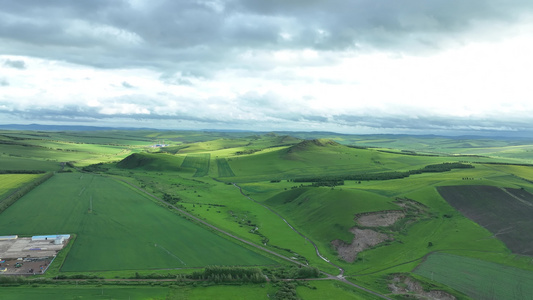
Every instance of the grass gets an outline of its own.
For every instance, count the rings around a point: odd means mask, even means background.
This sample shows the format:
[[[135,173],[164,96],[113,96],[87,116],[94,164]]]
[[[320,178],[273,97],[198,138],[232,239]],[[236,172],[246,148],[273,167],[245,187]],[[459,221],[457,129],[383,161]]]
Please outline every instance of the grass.
[[[391,203],[391,199],[383,197],[363,191],[334,189],[328,188],[298,188],[281,193],[264,202],[268,205],[272,206],[283,215],[302,232],[310,237],[321,245],[321,249],[327,250],[331,250],[330,241],[334,239],[341,239],[350,243],[354,236],[349,231],[350,228],[355,226],[354,218],[355,214],[373,211],[392,209],[398,209],[399,207]],[[330,256],[335,255],[331,251]]]
[[[24,185],[25,184],[30,182],[36,178],[42,176],[42,174],[0,174],[0,201],[11,192]]]
[[[124,169],[135,169],[153,171],[168,171],[173,172],[182,171],[181,166],[183,161],[183,157],[171,155],[163,153],[134,153],[117,163],[117,167]]]
[[[231,177],[235,176],[235,175],[232,170],[227,161],[225,158],[218,158],[216,159],[218,170],[218,176],[221,177]]]
[[[64,233],[76,233],[77,238],[62,267],[61,272],[74,272],[116,270],[185,268],[200,267],[208,265],[267,265],[275,262],[217,235],[174,214],[167,209],[157,205],[126,185],[105,177],[86,174],[58,174],[23,197],[3,213],[0,219],[0,234],[15,234],[30,235]]]
[[[376,296],[360,290],[343,283],[336,281],[328,281],[312,281],[308,282],[308,286],[298,286],[296,290],[298,295],[301,299],[308,300],[335,299],[342,300],[354,299],[352,300],[383,299]]]
[[[451,287],[475,299],[526,299],[533,295],[533,272],[472,258],[442,253],[436,253],[431,255],[418,267],[414,271],[414,273]]]
[[[208,153],[203,153],[199,154],[188,154],[183,161],[183,162],[180,167],[187,168],[192,168],[196,169],[196,171],[193,177],[202,177],[207,175],[209,171],[210,159],[210,154]]]
[[[33,299],[53,300],[90,299],[162,299],[180,299],[175,296],[174,290],[167,287],[135,286],[92,286],[80,285],[78,286],[38,285],[37,284],[32,287],[23,286],[19,287],[2,287],[2,300]]]

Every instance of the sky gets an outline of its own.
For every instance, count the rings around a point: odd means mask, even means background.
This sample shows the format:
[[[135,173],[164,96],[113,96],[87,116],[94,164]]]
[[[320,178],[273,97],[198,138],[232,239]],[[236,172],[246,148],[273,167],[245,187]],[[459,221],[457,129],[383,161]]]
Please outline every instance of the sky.
[[[222,129],[268,131],[328,131],[357,134],[393,133],[412,134],[520,134],[533,137],[533,0],[523,0],[196,0],[113,0],[72,1],[68,0],[0,0],[0,124],[58,124],[175,129]]]

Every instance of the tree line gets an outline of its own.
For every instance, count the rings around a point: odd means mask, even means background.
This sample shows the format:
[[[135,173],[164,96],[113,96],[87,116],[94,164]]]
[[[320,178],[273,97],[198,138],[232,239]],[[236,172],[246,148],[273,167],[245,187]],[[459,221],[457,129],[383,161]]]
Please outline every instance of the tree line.
[[[261,271],[257,268],[246,268],[230,266],[207,266],[203,272],[196,271],[186,277],[189,279],[195,279],[212,281],[217,283],[226,282],[241,282],[262,283],[266,282],[266,278]]]
[[[454,169],[458,169],[475,168],[472,165],[455,162],[453,163],[445,163],[428,165],[420,169],[405,171],[394,171],[375,173],[352,174],[324,176],[308,177],[294,178],[292,182],[331,182],[347,180],[363,181],[378,180],[384,180],[399,179],[411,176],[409,175],[436,172],[445,172]]]
[[[15,202],[34,188],[47,180],[53,176],[54,174],[55,173],[51,172],[45,175],[38,178],[18,189],[8,196],[1,202],[0,203],[0,213],[2,212]]]
[[[42,174],[46,173],[46,171],[40,170],[0,170],[0,174]]]

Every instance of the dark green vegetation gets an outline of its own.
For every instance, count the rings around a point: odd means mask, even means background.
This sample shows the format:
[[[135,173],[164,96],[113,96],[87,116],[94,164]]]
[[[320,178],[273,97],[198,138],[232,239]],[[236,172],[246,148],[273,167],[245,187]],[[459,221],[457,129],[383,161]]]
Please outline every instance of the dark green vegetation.
[[[449,286],[475,299],[529,299],[533,294],[533,285],[530,284],[533,280],[533,272],[525,270],[488,262],[482,260],[441,253],[436,253],[431,255],[418,267],[413,272],[432,280]]]
[[[484,276],[472,276],[470,286],[482,292],[468,294],[461,287],[437,278],[431,262],[437,258],[450,266],[449,274],[461,274],[460,265],[469,265],[471,260],[501,271],[519,267],[524,285],[533,285],[530,252],[533,228],[528,216],[533,205],[533,142],[522,139],[496,139],[395,136],[389,135],[357,136],[322,133],[259,134],[246,132],[109,131],[53,132],[0,131],[0,172],[12,180],[0,186],[0,198],[28,185],[41,174],[25,174],[33,172],[57,171],[54,176],[18,200],[0,215],[0,234],[37,234],[74,233],[77,237],[58,257],[50,269],[51,275],[71,281],[77,278],[92,278],[154,280],[164,292],[154,289],[153,297],[194,299],[203,298],[237,299],[241,293],[249,293],[253,298],[350,299],[372,299],[373,295],[338,280],[285,282],[281,279],[314,278],[319,270],[336,277],[342,268],[346,280],[384,295],[397,298],[407,295],[391,295],[389,284],[396,274],[419,280],[424,288],[440,290],[465,298],[462,292],[473,297],[501,289],[485,284]],[[68,283],[58,289],[76,295]],[[485,272],[484,267],[472,267],[473,275]],[[233,236],[229,236],[198,221],[204,221]],[[421,273],[427,266],[436,278]],[[139,296],[149,288],[139,284]],[[528,290],[516,284],[515,293]],[[155,144],[169,144],[164,148],[150,147]],[[268,250],[287,258],[275,258]],[[238,242],[236,238],[247,241],[253,245]],[[13,291],[27,291],[16,287]]]
[[[533,195],[527,191],[522,189],[502,188],[491,186],[443,186],[438,188],[439,193],[454,207],[466,216],[487,229],[494,234],[505,243],[507,247],[515,253],[531,255],[533,250],[533,209]]]

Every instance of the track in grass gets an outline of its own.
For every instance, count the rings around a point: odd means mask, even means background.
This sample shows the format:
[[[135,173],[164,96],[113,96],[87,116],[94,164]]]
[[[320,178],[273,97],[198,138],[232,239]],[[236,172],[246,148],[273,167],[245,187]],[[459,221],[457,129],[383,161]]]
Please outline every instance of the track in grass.
[[[266,265],[276,263],[263,256],[230,241],[173,213],[165,207],[160,206],[126,185],[109,178],[88,174],[58,174],[26,195],[5,211],[0,219],[0,235],[14,234],[31,235],[65,233],[76,233],[77,238],[66,259],[61,270],[74,272],[116,270],[184,268],[183,262],[187,263],[186,267],[200,267],[208,265]]]
[[[210,154],[208,153],[201,153],[199,154],[188,154],[181,165],[181,167],[186,168],[192,168],[196,169],[196,172],[193,177],[202,177],[207,175],[209,170],[210,160]]]
[[[414,270],[415,273],[430,279],[449,286],[475,299],[529,299],[533,293],[533,272],[471,258],[442,253],[434,253],[428,257],[425,261]]]
[[[234,177],[235,175],[232,170],[227,161],[225,158],[218,158],[216,159],[218,170],[218,176],[221,177]]]

